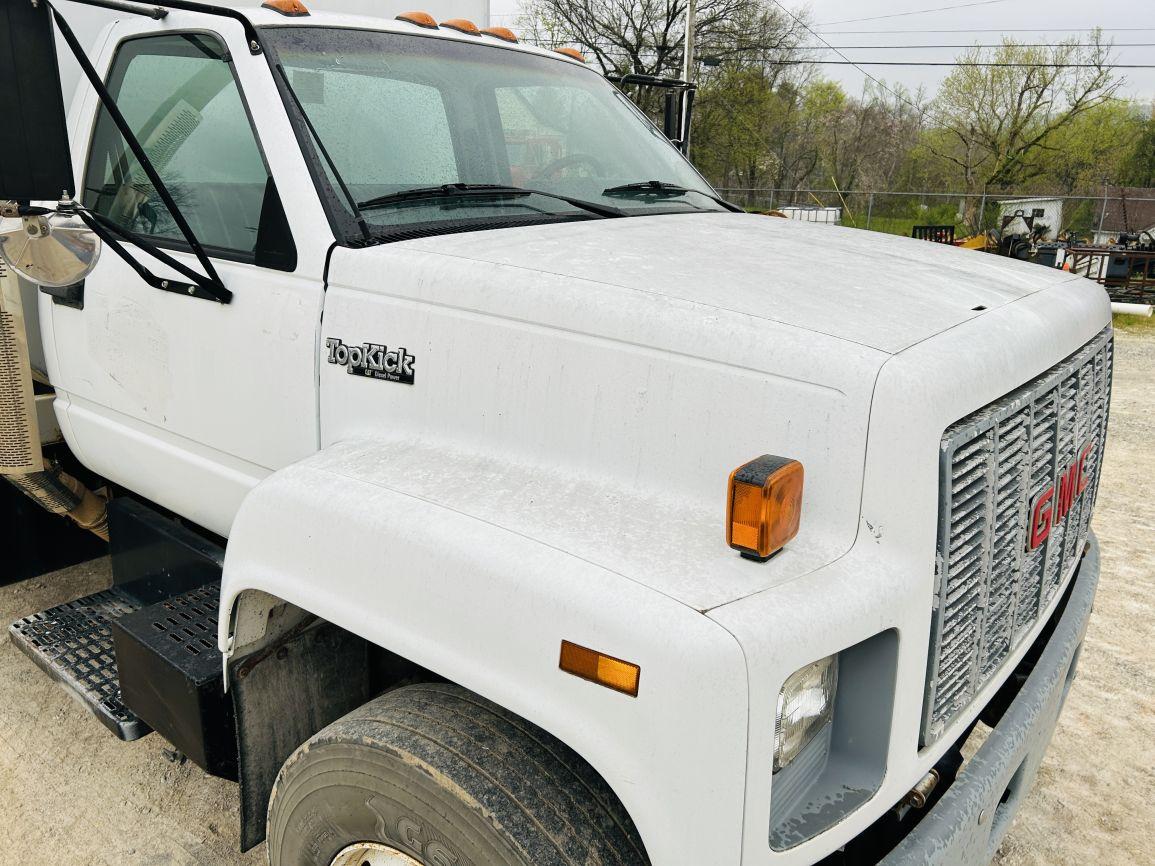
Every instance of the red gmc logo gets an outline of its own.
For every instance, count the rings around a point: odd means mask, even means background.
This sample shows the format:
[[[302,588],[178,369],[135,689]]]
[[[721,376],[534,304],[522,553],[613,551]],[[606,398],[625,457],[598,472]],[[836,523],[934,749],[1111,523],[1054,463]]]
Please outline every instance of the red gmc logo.
[[[1081,450],[1077,459],[1062,471],[1057,483],[1047,488],[1034,500],[1031,510],[1030,534],[1028,549],[1033,550],[1039,547],[1049,536],[1052,530],[1057,527],[1079,499],[1089,484],[1085,469],[1085,461],[1093,446],[1088,442]]]

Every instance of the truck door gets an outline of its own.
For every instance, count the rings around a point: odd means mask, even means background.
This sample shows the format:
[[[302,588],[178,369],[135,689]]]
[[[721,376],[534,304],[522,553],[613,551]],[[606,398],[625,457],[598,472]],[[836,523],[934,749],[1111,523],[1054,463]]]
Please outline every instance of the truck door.
[[[56,360],[53,376],[70,444],[89,468],[225,536],[242,497],[267,473],[316,451],[318,444],[316,365],[325,253],[331,238],[297,149],[264,59],[234,50],[217,33],[169,31],[126,38],[115,47],[105,83],[233,296],[229,304],[151,288],[107,247],[76,302],[41,302],[52,318]],[[197,269],[195,261],[166,207],[92,93],[74,132],[74,148],[83,203]],[[131,247],[128,251],[161,275],[175,275]],[[281,201],[294,202],[291,221]]]

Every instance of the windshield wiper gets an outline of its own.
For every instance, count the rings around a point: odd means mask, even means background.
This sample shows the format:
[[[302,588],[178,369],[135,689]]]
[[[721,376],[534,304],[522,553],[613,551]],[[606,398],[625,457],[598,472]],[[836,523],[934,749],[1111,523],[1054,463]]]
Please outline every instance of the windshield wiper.
[[[686,188],[675,184],[657,180],[651,180],[617,185],[603,190],[602,195],[610,197],[642,196],[669,197],[678,197],[692,192],[706,197],[730,211],[735,212],[743,212],[742,208],[719,197],[700,190]]]
[[[687,188],[674,184],[657,180],[650,180],[619,185],[607,188],[601,194],[606,195],[616,195],[638,193],[653,195],[682,195],[691,191]]]
[[[488,198],[521,197],[539,195],[555,199],[603,218],[612,218],[626,216],[620,210],[556,193],[507,185],[489,184],[448,183],[437,186],[412,188],[382,195],[356,204],[359,209],[370,209],[389,206],[396,203],[443,198],[463,198],[467,197]]]

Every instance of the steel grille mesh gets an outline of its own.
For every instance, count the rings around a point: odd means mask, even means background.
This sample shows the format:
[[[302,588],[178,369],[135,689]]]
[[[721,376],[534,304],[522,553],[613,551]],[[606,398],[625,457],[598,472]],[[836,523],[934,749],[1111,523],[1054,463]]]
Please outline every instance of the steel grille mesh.
[[[0,259],[0,474],[18,473],[40,468],[39,442],[29,422],[29,414],[34,408],[23,327],[23,318],[19,316],[19,286],[14,275],[8,271],[4,262]]]
[[[15,318],[3,309],[0,303],[0,469],[19,470],[34,465],[34,457],[31,432],[26,412],[28,396],[25,392],[24,375],[24,360],[19,349]]]
[[[948,428],[941,442],[941,486],[935,598],[922,735],[924,745],[936,740],[951,721],[968,706],[1038,620],[1074,568],[1086,540],[1097,489],[1109,407],[1113,351],[1111,331],[1108,327],[1079,351],[1028,384]],[[1088,487],[1041,545],[1029,551],[1031,509],[1036,497],[1050,488],[1089,445],[1085,463]]]

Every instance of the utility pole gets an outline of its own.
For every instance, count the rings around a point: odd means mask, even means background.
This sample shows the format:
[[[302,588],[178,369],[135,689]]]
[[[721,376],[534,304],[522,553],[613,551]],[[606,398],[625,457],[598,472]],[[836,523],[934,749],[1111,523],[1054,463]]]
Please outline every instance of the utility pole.
[[[696,0],[688,0],[686,19],[683,78],[685,82],[691,83],[694,70],[695,29],[694,29],[696,13]]]
[[[696,0],[687,0],[684,55],[683,82],[692,83],[695,70],[695,34]],[[690,130],[688,121],[689,117],[689,108],[692,97],[688,89],[682,96],[682,127],[681,134],[683,151],[688,157],[689,151]]]
[[[1105,218],[1107,214],[1108,200],[1108,187],[1107,178],[1104,176],[1103,185],[1103,201],[1098,226],[1098,235],[1102,237]]]

